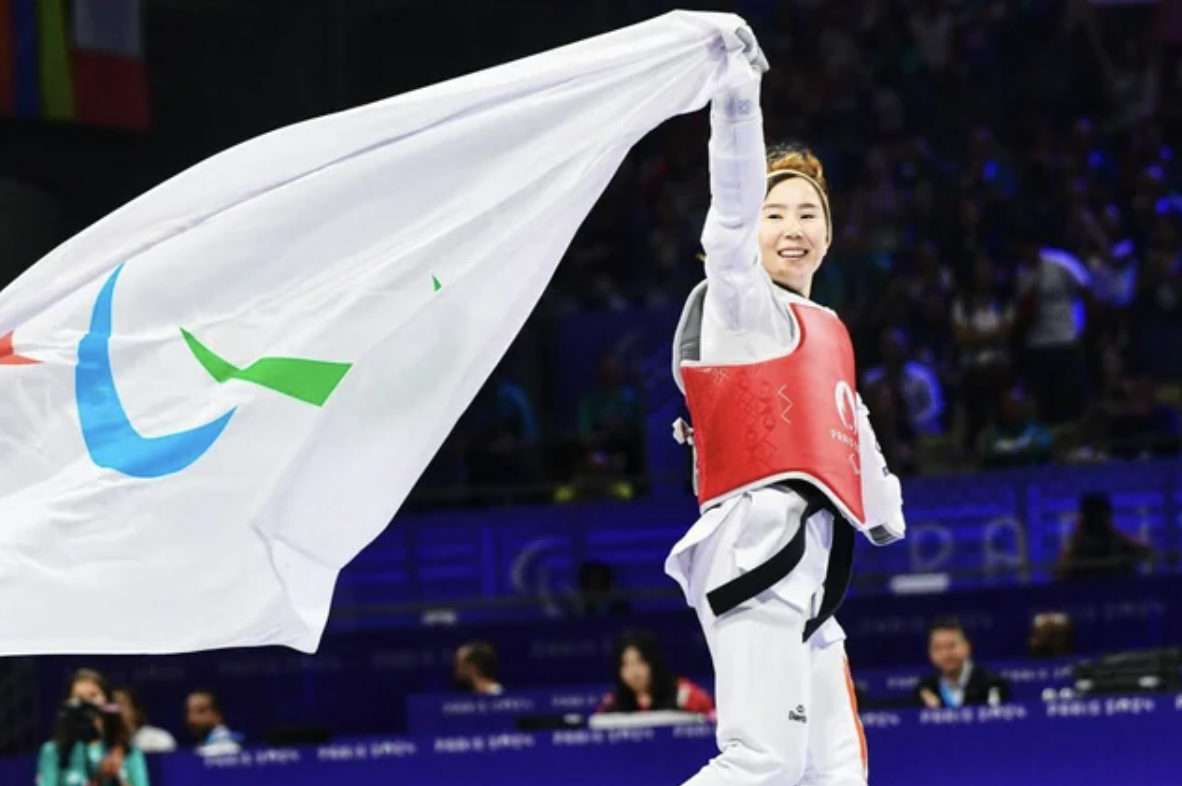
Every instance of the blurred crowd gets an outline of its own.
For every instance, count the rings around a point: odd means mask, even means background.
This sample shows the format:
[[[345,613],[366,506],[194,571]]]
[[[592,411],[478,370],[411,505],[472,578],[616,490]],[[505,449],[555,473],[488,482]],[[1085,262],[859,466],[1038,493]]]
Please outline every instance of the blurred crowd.
[[[864,392],[884,451],[900,474],[1042,463],[1131,459],[1176,453],[1182,443],[1182,163],[1172,145],[1182,127],[1182,11],[1177,3],[1099,4],[1078,0],[870,0],[852,4],[783,0],[744,8],[774,66],[764,81],[763,101],[768,139],[804,141],[822,156],[833,191],[836,239],[814,287],[814,299],[839,311],[855,338]],[[544,301],[547,319],[594,310],[612,311],[623,321],[644,309],[677,308],[701,275],[698,240],[708,203],[704,116],[674,121],[640,144],[584,226]],[[577,423],[554,421],[548,388],[502,373],[489,384],[423,486],[560,483],[558,502],[589,496],[627,498],[644,490],[644,375],[619,357],[600,360],[599,386],[582,396]]]

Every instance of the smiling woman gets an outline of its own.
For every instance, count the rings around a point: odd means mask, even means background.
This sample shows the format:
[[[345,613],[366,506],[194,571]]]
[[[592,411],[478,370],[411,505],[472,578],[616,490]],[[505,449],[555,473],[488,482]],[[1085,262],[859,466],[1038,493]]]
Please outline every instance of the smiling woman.
[[[887,469],[856,387],[857,375],[849,333],[834,312],[810,300],[813,277],[824,260],[831,238],[831,218],[822,165],[806,148],[791,148],[765,155],[757,68],[750,81],[722,91],[712,105],[710,151],[711,207],[703,233],[706,279],[689,297],[674,339],[674,377],[685,394],[693,429],[678,422],[674,433],[694,447],[700,518],[670,552],[664,567],[697,612],[715,666],[720,754],[685,786],[801,782],[807,769],[816,780],[840,786],[865,786],[867,757],[845,657],[844,633],[834,618],[849,583],[856,531],[881,546],[904,537],[900,481]]]
[[[764,203],[759,232],[761,261],[773,281],[805,297],[810,295],[813,277],[823,261],[832,237],[831,217],[823,168],[819,160],[808,149],[789,147],[772,152],[767,176],[768,192]]]

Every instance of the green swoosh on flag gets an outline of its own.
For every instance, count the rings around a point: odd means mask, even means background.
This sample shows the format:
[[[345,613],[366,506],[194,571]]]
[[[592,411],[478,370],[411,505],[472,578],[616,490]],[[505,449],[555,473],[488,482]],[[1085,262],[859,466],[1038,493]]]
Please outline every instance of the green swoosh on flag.
[[[239,380],[255,384],[318,407],[323,406],[353,364],[339,363],[296,358],[269,357],[261,358],[243,369],[238,368],[209,349],[190,333],[182,328],[181,332],[193,355],[214,380],[221,384],[231,380]]]

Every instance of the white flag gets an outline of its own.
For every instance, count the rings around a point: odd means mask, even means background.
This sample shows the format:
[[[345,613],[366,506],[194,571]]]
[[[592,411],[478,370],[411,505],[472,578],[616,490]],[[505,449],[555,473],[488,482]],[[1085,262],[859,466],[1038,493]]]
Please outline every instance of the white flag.
[[[679,13],[396,98],[272,132],[214,157],[149,192],[56,249],[0,294],[0,651],[0,655],[47,653],[154,653],[272,644],[314,652],[324,630],[337,574],[387,523],[534,308],[574,234],[633,143],[665,119],[703,107],[725,81],[748,69],[733,31],[744,23],[733,15]]]

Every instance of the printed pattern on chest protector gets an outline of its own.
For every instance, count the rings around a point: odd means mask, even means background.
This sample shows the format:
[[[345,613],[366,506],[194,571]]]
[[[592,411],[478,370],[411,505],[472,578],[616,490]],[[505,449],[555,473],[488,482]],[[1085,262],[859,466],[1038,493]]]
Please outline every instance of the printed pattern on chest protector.
[[[691,412],[692,427],[680,421],[674,425],[674,437],[692,444],[695,452],[696,490],[702,510],[749,490],[791,479],[809,481],[827,496],[847,520],[862,526],[865,516],[861,470],[860,429],[854,353],[848,331],[836,315],[801,298],[779,306],[786,324],[794,328],[796,340],[786,342],[782,352],[765,358],[700,361],[702,304],[705,287],[697,288],[688,302],[675,339],[675,375]]]

